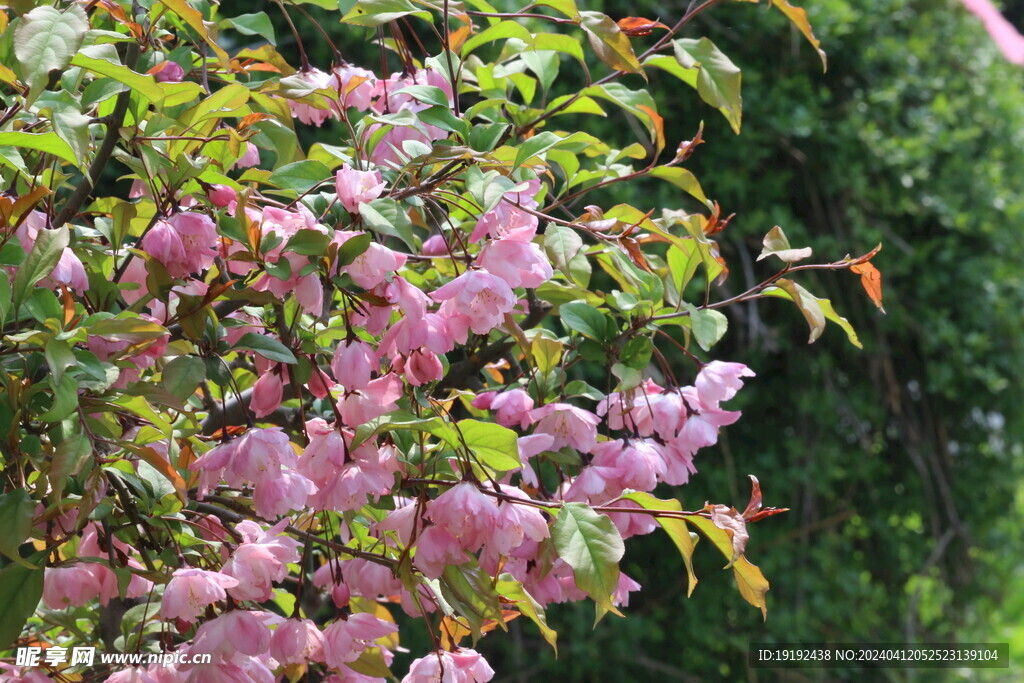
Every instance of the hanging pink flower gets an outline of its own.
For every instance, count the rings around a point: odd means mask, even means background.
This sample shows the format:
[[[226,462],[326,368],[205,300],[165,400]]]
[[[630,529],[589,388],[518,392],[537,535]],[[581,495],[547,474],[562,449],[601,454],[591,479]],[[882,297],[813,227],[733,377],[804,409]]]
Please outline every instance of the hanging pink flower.
[[[304,664],[310,660],[320,662],[324,661],[323,647],[324,643],[324,636],[311,619],[289,619],[276,627],[270,642],[270,653],[273,658],[283,665]]]
[[[588,411],[566,403],[552,403],[532,410],[530,415],[537,423],[534,434],[544,433],[550,434],[554,441],[550,450],[558,450],[566,446],[572,447],[581,452],[588,452],[595,446],[597,438],[597,425],[601,422],[598,417]]]
[[[229,594],[237,600],[251,600],[262,602],[270,599],[272,595],[272,583],[283,580],[288,573],[288,564],[300,561],[298,542],[282,532],[288,521],[283,520],[265,532],[256,522],[244,521],[236,525],[236,530],[243,534],[245,541],[237,547],[231,557],[223,566],[222,573],[237,580],[237,586],[228,587]]]
[[[535,288],[550,279],[553,274],[552,265],[539,246],[532,242],[509,239],[501,239],[488,242],[481,251],[477,263],[489,272],[505,280],[510,287]]]
[[[238,580],[222,573],[193,568],[183,568],[175,570],[170,581],[165,588],[160,610],[161,618],[166,620],[181,619],[187,622],[194,622],[207,606],[226,598],[226,588],[232,588],[238,585]]]
[[[259,377],[252,388],[252,394],[250,404],[250,408],[258,419],[275,412],[280,406],[283,398],[283,385],[280,375],[275,372],[268,372]]]
[[[381,196],[386,186],[379,171],[364,171],[356,170],[346,163],[335,174],[335,184],[338,200],[350,214],[357,214],[361,204],[374,200]]]
[[[732,399],[743,385],[742,377],[752,377],[756,374],[746,366],[740,363],[724,362],[715,360],[705,365],[699,372],[695,382],[697,391],[703,404],[717,409],[719,402]]]
[[[455,652],[438,651],[415,660],[410,667],[409,673],[402,679],[402,683],[435,683],[442,680],[446,683],[483,683],[492,679],[494,675],[494,671],[480,654],[473,650],[461,648]]]
[[[172,277],[179,278],[202,272],[212,264],[217,254],[218,238],[213,221],[204,214],[192,212],[181,212],[165,220],[157,221],[141,240],[141,248],[161,263]]]
[[[477,334],[486,334],[496,327],[503,323],[505,314],[510,313],[518,302],[507,282],[483,270],[470,270],[432,292],[432,298],[443,303],[439,311],[446,319],[446,324],[453,337],[461,343],[465,343],[468,329]]]

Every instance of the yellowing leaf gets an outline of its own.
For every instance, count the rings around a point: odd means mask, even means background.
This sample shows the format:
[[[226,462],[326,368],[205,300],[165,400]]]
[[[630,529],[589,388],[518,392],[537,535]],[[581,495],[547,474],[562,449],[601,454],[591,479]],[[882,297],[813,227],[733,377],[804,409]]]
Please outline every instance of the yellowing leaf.
[[[581,26],[584,30],[592,48],[602,62],[615,69],[633,73],[643,73],[642,68],[633,50],[632,45],[628,37],[611,18],[600,12],[587,11],[580,13],[582,19]]]
[[[740,595],[750,604],[760,609],[765,621],[767,617],[767,605],[765,596],[770,587],[768,582],[763,575],[759,568],[744,557],[740,557],[733,566],[734,574]]]
[[[820,46],[820,42],[814,35],[805,10],[801,8],[795,7],[789,4],[788,0],[770,0],[771,5],[775,7],[788,17],[790,21],[794,24],[815,49],[818,53],[823,65],[823,71],[827,69],[827,58],[825,53]]]

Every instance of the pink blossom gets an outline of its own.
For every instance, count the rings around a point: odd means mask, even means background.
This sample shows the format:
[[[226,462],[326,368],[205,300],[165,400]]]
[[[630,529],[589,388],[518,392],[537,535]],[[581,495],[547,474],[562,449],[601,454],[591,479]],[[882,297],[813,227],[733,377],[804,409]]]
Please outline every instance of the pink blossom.
[[[180,82],[183,80],[185,73],[183,68],[175,62],[164,60],[152,68],[148,73],[154,76],[157,81],[162,82]]]
[[[46,568],[44,574],[43,602],[48,609],[59,610],[71,606],[81,606],[94,599],[99,595],[101,586],[91,564],[82,563],[64,567]]]
[[[503,279],[513,288],[518,287],[535,288],[552,277],[553,271],[550,261],[543,253],[538,245],[533,243],[514,239],[501,239],[491,241],[484,246],[477,259],[478,264],[491,273]]]
[[[421,247],[421,254],[428,256],[443,256],[448,255],[447,243],[442,235],[437,234],[429,237],[424,241]]]
[[[962,0],[965,7],[981,19],[987,32],[1003,53],[1007,60],[1016,64],[1024,64],[1024,37],[1001,13],[991,0]]]
[[[246,168],[260,164],[260,156],[258,147],[251,142],[247,141],[243,143],[245,151],[240,159],[234,164],[234,168]]]
[[[401,379],[392,372],[368,383],[365,389],[347,394],[337,405],[345,424],[352,426],[357,426],[397,409],[396,401],[401,397],[403,386]]]
[[[513,427],[518,426],[524,429],[534,422],[530,412],[535,405],[532,399],[523,389],[511,389],[499,393],[491,392],[486,392],[477,396],[472,403],[473,407],[488,409],[496,412],[495,419],[498,424],[507,427]]]
[[[336,115],[335,111],[331,107],[320,108],[306,102],[289,99],[288,105],[294,118],[307,125],[321,126],[326,119]],[[291,78],[304,83],[308,88],[307,92],[311,93],[315,90],[330,88],[332,75],[315,68],[302,69]]]
[[[540,180],[535,178],[521,184],[506,194],[502,201],[479,219],[470,237],[470,242],[476,243],[488,235],[496,239],[505,238],[528,242],[535,236],[538,225],[538,218],[524,209],[535,209],[538,205],[535,198],[540,192]]]
[[[596,445],[597,433],[596,427],[601,421],[595,414],[566,403],[552,403],[532,410],[530,414],[537,423],[534,434],[545,433],[552,435],[554,441],[550,450],[558,450],[566,446],[572,447],[581,452],[588,452]]]
[[[250,408],[257,418],[262,418],[272,413],[280,407],[283,397],[283,385],[280,375],[275,372],[268,372],[260,376],[253,386],[250,404]]]
[[[719,402],[732,399],[743,385],[742,377],[752,377],[756,374],[746,366],[740,363],[713,361],[704,366],[699,372],[695,382],[696,388],[701,401],[704,405],[714,408],[718,407]]]
[[[689,386],[681,390],[686,401],[693,411],[687,418],[680,430],[676,443],[689,448],[694,452],[698,449],[716,444],[720,428],[735,423],[741,415],[740,411],[723,411],[714,406],[709,406],[702,401],[697,390]]]
[[[214,661],[226,661],[234,659],[238,655],[258,656],[266,653],[270,646],[271,634],[264,619],[258,613],[242,610],[234,610],[225,613],[201,625],[197,631],[189,651],[191,653],[212,654]]]
[[[616,440],[599,443],[590,452],[595,455],[590,465],[594,466],[619,469],[620,475],[617,482],[620,491],[627,488],[646,492],[654,489],[659,479],[665,474],[666,468],[665,461],[658,443],[651,440]]]
[[[311,619],[290,619],[277,626],[270,642],[270,655],[280,663],[285,665],[296,664],[305,664],[308,660],[323,662],[324,658],[323,648],[324,642],[324,636]]]
[[[295,470],[282,468],[278,472],[263,475],[256,484],[254,494],[254,503],[257,514],[266,519],[274,519],[293,510],[302,510],[307,507],[309,498],[317,492],[317,486],[307,478]]]
[[[659,526],[656,518],[651,515],[640,513],[618,512],[607,513],[619,531],[621,537],[625,539],[635,536],[649,534],[656,530]],[[623,499],[615,502],[615,507],[620,508],[643,509],[638,503],[629,499]]]
[[[338,91],[340,105],[346,108],[354,108],[364,112],[370,108],[374,89],[377,81],[375,74],[368,70],[350,65],[342,65],[334,68],[330,85]]]
[[[192,623],[205,610],[206,606],[225,599],[227,595],[225,589],[237,586],[238,580],[222,573],[193,568],[184,568],[175,570],[170,581],[165,588],[160,610],[161,617],[166,620],[180,619]]]
[[[540,510],[533,506],[520,504],[504,499],[498,504],[494,530],[486,542],[488,552],[505,555],[521,545],[527,540],[538,542],[549,536],[549,527]],[[510,497],[529,500],[528,496],[518,488],[507,486],[501,486],[501,492]]]
[[[416,553],[414,557],[414,562],[416,566],[427,578],[436,579],[440,577],[446,566],[464,564],[469,558],[456,538],[448,531],[436,526],[430,526],[419,535],[416,541]]]
[[[394,483],[394,474],[400,471],[401,466],[394,447],[386,446],[378,449],[364,444],[352,452],[352,460],[346,463],[322,484],[321,488],[309,501],[310,505],[317,508],[339,510],[356,510],[365,505],[371,497],[375,500],[391,491]]]
[[[62,252],[58,262],[41,284],[47,286],[64,285],[81,295],[89,288],[88,279],[81,261],[70,247],[66,247]],[[17,229],[15,234],[23,250],[30,253],[41,230],[46,229],[49,224],[49,220],[43,212],[32,210]]]
[[[397,271],[406,261],[407,257],[375,242],[371,242],[366,250],[355,258],[349,265],[342,267],[342,271],[348,274],[359,287],[369,290],[384,282],[388,274]]]
[[[417,349],[411,352],[403,364],[403,370],[407,381],[414,386],[420,386],[429,382],[440,380],[443,375],[443,367],[439,357],[430,351]]]
[[[515,295],[505,281],[485,271],[479,270],[470,270],[434,291],[431,295],[435,300],[444,302],[439,312],[445,317],[447,326],[453,337],[462,343],[466,342],[468,329],[477,334],[486,334],[502,323],[506,314],[512,311],[517,302]]]
[[[157,221],[141,240],[141,248],[163,264],[172,277],[186,277],[193,273],[200,273],[211,265],[217,255],[218,236],[212,220],[206,215],[193,212],[184,212],[173,215],[166,220]]]
[[[335,379],[349,391],[364,389],[369,385],[372,373],[379,370],[379,360],[371,346],[362,340],[351,338],[340,342],[335,350],[331,365]]]
[[[386,637],[398,631],[397,626],[367,613],[351,614],[347,619],[338,619],[327,627],[324,631],[323,653],[326,664],[331,668],[340,669],[347,663],[355,661],[367,647],[373,645],[376,639]]]
[[[435,313],[426,313],[421,319],[408,316],[402,318],[389,328],[382,338],[379,350],[380,354],[391,354],[396,353],[407,354],[416,349],[425,348],[437,354],[447,353],[454,348],[454,339],[448,328],[445,317]]]
[[[214,184],[209,186],[207,193],[208,198],[213,205],[218,207],[227,208],[229,213],[233,213],[234,209],[237,204],[237,195],[234,189],[226,185],[220,184]]]
[[[495,499],[482,493],[473,483],[463,482],[451,488],[430,502],[427,507],[427,516],[439,527],[446,530],[458,539],[463,548],[472,552],[480,548],[493,534],[498,524],[499,512]]]
[[[283,580],[288,573],[288,563],[299,562],[298,542],[282,533],[288,520],[283,520],[265,532],[256,522],[244,521],[235,526],[237,530],[243,533],[246,539],[235,551],[222,569],[222,574],[237,579],[237,586],[228,587],[228,591],[235,600],[253,600],[259,602],[269,600],[272,595],[272,583]]]
[[[455,652],[437,651],[416,660],[411,664],[409,673],[402,679],[402,683],[435,683],[439,681],[446,683],[483,683],[492,679],[494,672],[483,657],[474,650],[461,648]]]
[[[354,169],[346,163],[336,173],[335,184],[338,200],[350,214],[357,214],[361,204],[371,201],[380,197],[386,186],[379,171],[360,171]]]

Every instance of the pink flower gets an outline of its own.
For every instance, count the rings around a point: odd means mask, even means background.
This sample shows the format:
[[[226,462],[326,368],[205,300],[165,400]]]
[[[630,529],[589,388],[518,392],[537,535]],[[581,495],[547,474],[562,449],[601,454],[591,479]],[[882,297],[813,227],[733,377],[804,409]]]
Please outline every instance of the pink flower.
[[[742,377],[752,377],[756,374],[746,366],[740,363],[713,361],[703,367],[696,378],[695,385],[701,401],[704,405],[714,408],[718,407],[719,402],[732,399],[743,385]]]
[[[403,383],[400,378],[392,372],[384,376],[370,382],[365,389],[347,394],[337,405],[345,424],[355,427],[397,409],[396,401],[402,396]]]
[[[71,606],[81,606],[96,598],[100,592],[100,582],[92,569],[92,565],[83,563],[65,567],[46,568],[44,574],[43,602],[48,609],[59,610]]]
[[[549,536],[549,527],[540,510],[535,507],[504,500],[497,506],[494,530],[486,542],[488,552],[503,555],[507,555],[528,540],[538,542]],[[528,496],[518,488],[507,486],[501,486],[502,493],[513,498],[529,500]]]
[[[225,599],[227,595],[225,589],[237,586],[238,580],[222,573],[192,568],[182,568],[175,571],[164,592],[160,610],[161,618],[167,620],[180,619],[192,623],[205,610],[206,606]]]
[[[213,205],[219,207],[228,207],[229,213],[233,212],[237,202],[237,195],[234,189],[228,186],[221,184],[209,185],[208,194],[208,198]]]
[[[446,256],[449,252],[444,237],[439,234],[428,237],[423,243],[421,249],[421,253],[426,256]]]
[[[406,261],[407,257],[375,242],[371,242],[367,249],[359,255],[347,266],[343,266],[341,270],[349,275],[358,286],[368,290],[372,289],[386,280],[388,274],[397,271]]]
[[[317,486],[303,475],[293,469],[281,468],[278,471],[266,474],[256,483],[254,494],[254,503],[257,514],[266,519],[274,519],[293,510],[301,510],[307,507],[309,498],[317,492]]]
[[[530,413],[534,406],[532,398],[523,389],[511,389],[500,393],[486,392],[477,396],[472,403],[473,407],[488,409],[496,411],[495,419],[498,424],[507,427],[518,427],[525,428],[532,424],[533,419]]]
[[[308,619],[290,619],[277,626],[270,642],[270,655],[280,663],[285,665],[298,664],[305,664],[308,660],[323,662],[324,658],[323,648],[324,642],[324,636],[312,621]]]
[[[270,599],[272,595],[272,583],[283,580],[288,574],[288,563],[299,562],[298,542],[282,533],[288,520],[283,520],[265,532],[256,522],[244,521],[236,525],[236,530],[243,533],[246,540],[238,547],[222,569],[222,574],[237,579],[237,586],[228,587],[228,591],[235,600],[251,600],[262,602]]]
[[[435,683],[442,680],[446,683],[483,683],[492,679],[494,672],[483,657],[474,650],[460,648],[457,652],[438,651],[415,660],[410,667],[409,673],[402,679],[402,683]]]
[[[448,531],[436,526],[430,526],[419,535],[416,541],[416,553],[414,557],[414,562],[416,566],[427,578],[436,579],[442,575],[446,566],[464,564],[469,558],[456,538]]]
[[[514,239],[499,239],[490,242],[481,250],[477,263],[491,273],[503,279],[513,288],[518,287],[535,288],[552,277],[553,271],[550,261],[543,253],[538,245],[533,243]]]
[[[616,482],[618,489],[617,495],[627,488],[639,491],[652,491],[656,486],[659,479],[665,474],[666,468],[664,457],[657,442],[649,440],[616,440],[599,443],[591,451],[594,455],[591,466],[613,468],[621,472]]]
[[[495,499],[483,493],[473,483],[463,482],[443,493],[427,505],[427,516],[439,527],[446,530],[458,539],[463,548],[471,552],[480,548],[493,534],[498,524],[499,512]]]
[[[270,646],[271,633],[263,616],[268,613],[258,613],[242,610],[233,610],[205,623],[199,627],[189,650],[192,654],[212,654],[215,662],[232,660],[238,655],[247,655],[253,657],[265,654]]]
[[[719,428],[735,423],[742,414],[738,411],[724,411],[704,403],[696,390],[690,387],[685,387],[682,391],[685,399],[693,412],[686,420],[680,430],[677,443],[687,445],[695,453],[697,449],[716,444],[718,437]]]
[[[360,171],[354,169],[346,163],[336,174],[335,184],[338,200],[350,214],[358,214],[360,204],[368,202],[380,197],[386,186],[379,171]]]
[[[326,119],[335,116],[336,112],[331,108],[320,108],[306,102],[289,99],[288,104],[293,117],[305,124],[320,127]],[[314,68],[301,70],[292,77],[295,80],[303,82],[308,88],[309,93],[315,90],[329,88],[331,84],[331,75]]]
[[[517,302],[515,295],[505,281],[485,271],[479,270],[470,270],[434,291],[431,295],[435,300],[444,302],[439,311],[446,319],[446,324],[453,337],[464,344],[467,338],[467,330],[471,329],[475,334],[486,334],[503,322],[506,314],[512,311]]]
[[[540,180],[536,178],[519,185],[516,189],[508,193],[498,205],[479,219],[470,237],[470,242],[475,243],[489,235],[494,238],[505,238],[528,242],[535,236],[538,225],[538,217],[520,208],[535,209],[538,205],[535,198],[540,192]]]
[[[532,410],[530,415],[538,423],[534,431],[535,434],[545,433],[551,435],[554,440],[550,450],[558,450],[566,446],[572,447],[581,452],[590,452],[596,443],[597,435],[596,427],[601,420],[594,414],[566,403],[552,403]]]
[[[365,389],[369,385],[372,373],[379,370],[379,360],[373,349],[365,342],[358,339],[345,339],[336,347],[331,366],[335,379],[349,391]]]
[[[191,212],[181,212],[163,221],[157,221],[142,239],[141,248],[162,263],[172,277],[186,277],[193,273],[200,273],[211,265],[217,255],[218,236],[212,220],[207,215]]]
[[[81,261],[70,247],[65,247],[58,262],[42,282],[44,286],[64,285],[81,295],[89,288],[88,279]],[[48,222],[46,215],[39,211],[31,211],[17,229],[15,234],[23,250],[29,253],[34,245],[40,231],[47,228]]]
[[[272,413],[280,407],[283,397],[283,386],[281,378],[276,372],[267,372],[259,377],[252,388],[250,408],[257,418],[262,418]]]
[[[349,65],[342,65],[334,68],[330,85],[338,91],[340,104],[346,108],[355,108],[361,111],[365,111],[370,108],[374,87],[377,81],[375,74],[365,69]]]
[[[407,354],[416,349],[425,348],[437,354],[447,353],[454,348],[454,339],[450,333],[444,317],[435,313],[427,313],[421,318],[416,318],[406,315],[389,328],[382,338],[379,350],[380,354],[391,354],[396,353]]]
[[[245,151],[242,157],[234,164],[234,168],[246,168],[260,164],[260,157],[259,150],[253,142],[246,141],[244,144]]]
[[[376,639],[386,637],[398,631],[397,626],[367,613],[351,614],[347,619],[338,619],[324,630],[323,650],[325,662],[330,668],[341,669],[344,665],[357,659],[367,647],[373,645]]]
[[[404,373],[407,380],[412,386],[420,386],[429,382],[440,380],[443,375],[443,366],[438,356],[428,350],[414,350],[404,362]]]
[[[1001,50],[1008,61],[1017,64],[1024,64],[1024,36],[1004,17],[996,6],[989,0],[962,0],[964,6],[982,20],[989,35]]]
[[[184,69],[178,64],[172,61],[164,60],[152,68],[148,73],[154,76],[157,81],[162,82],[181,82],[185,74]]]

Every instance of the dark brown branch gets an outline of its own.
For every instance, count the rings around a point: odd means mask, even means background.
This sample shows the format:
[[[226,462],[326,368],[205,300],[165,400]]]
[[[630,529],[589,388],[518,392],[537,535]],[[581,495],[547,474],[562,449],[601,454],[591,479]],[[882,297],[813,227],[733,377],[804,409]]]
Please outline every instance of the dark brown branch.
[[[61,227],[77,214],[81,207],[91,194],[111,157],[120,137],[120,128],[126,114],[132,90],[128,89],[118,93],[113,112],[107,126],[106,134],[86,174],[65,203],[62,209],[53,220],[52,228]],[[139,45],[130,42],[127,49],[126,66],[133,70],[139,58]]]

